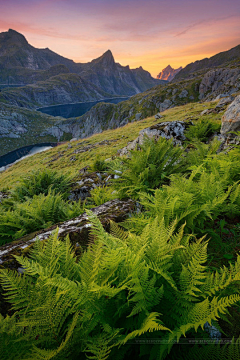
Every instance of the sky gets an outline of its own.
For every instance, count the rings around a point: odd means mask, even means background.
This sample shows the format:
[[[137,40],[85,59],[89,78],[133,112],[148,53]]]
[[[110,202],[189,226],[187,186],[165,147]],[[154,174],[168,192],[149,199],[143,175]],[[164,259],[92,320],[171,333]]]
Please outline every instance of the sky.
[[[117,63],[135,68],[141,66],[155,77],[164,68],[169,64],[176,68],[229,49],[240,44],[240,0],[100,0],[0,0],[0,32],[6,31],[10,28],[22,33],[31,45],[40,48],[48,48],[60,54],[77,62],[88,62],[100,56],[110,48]]]

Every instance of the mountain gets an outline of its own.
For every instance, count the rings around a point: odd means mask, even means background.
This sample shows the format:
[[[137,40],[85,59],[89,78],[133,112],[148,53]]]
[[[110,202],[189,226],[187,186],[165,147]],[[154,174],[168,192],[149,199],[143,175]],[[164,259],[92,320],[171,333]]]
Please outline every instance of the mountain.
[[[173,69],[169,64],[165,69],[161,70],[163,71],[161,72],[157,75],[157,79],[170,81],[175,77],[178,72],[182,70],[182,67],[177,68],[179,69]]]
[[[0,33],[0,68],[10,69],[18,67],[33,70],[46,70],[55,65],[62,64],[66,66],[71,70],[74,68],[74,62],[59,55],[55,53],[47,48],[43,49],[39,49],[35,48],[29,44],[24,36],[16,31],[11,29],[6,32]]]
[[[113,95],[132,95],[146,90],[149,88],[162,83],[162,81],[152,78],[149,72],[146,71],[141,68],[131,70],[128,66],[122,66],[116,63],[110,50],[106,51],[102,56],[87,63],[77,63],[59,55],[48,49],[39,49],[35,48],[29,44],[24,36],[14,30],[10,29],[9,31],[0,33],[0,83],[4,83],[28,85],[39,81],[49,79],[48,71],[53,67],[61,65],[64,73],[68,72],[80,75],[82,79],[98,87],[103,91]],[[58,70],[58,73],[53,75],[61,74]]]
[[[176,75],[174,80],[178,80],[183,78],[187,78],[195,76],[197,72],[205,73],[209,70],[213,68],[219,67],[225,67],[230,65],[237,66],[235,65],[240,65],[240,45],[237,46],[227,51],[221,52],[209,58],[206,58],[189,64],[184,68]]]
[[[13,105],[33,109],[40,107],[59,104],[63,104],[80,102],[93,101],[112,97],[112,95],[106,92],[92,83],[83,79],[80,75],[72,73],[66,72],[51,77],[47,80],[43,81],[39,81],[34,84],[26,85],[26,86],[3,90],[0,94],[0,102],[4,102]],[[53,67],[50,67],[49,72],[53,73]]]

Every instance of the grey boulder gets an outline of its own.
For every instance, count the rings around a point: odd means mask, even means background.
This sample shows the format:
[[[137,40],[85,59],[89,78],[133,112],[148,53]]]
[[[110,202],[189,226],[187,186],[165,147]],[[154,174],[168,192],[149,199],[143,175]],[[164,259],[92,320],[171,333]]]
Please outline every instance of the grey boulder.
[[[222,118],[221,134],[225,136],[231,136],[229,137],[233,136],[229,134],[229,132],[233,132],[240,131],[240,95],[235,98],[235,99],[228,107]]]

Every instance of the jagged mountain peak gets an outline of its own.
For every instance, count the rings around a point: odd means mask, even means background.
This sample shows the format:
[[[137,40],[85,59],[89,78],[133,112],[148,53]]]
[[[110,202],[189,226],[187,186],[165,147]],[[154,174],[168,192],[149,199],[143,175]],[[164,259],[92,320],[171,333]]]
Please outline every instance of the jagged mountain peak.
[[[92,60],[92,63],[101,63],[103,65],[109,66],[115,64],[115,61],[112,53],[111,50],[107,50],[104,54],[99,57],[99,58]]]
[[[28,43],[25,37],[20,33],[12,29],[10,29],[6,32],[4,32],[0,33],[0,40],[8,45],[9,43],[22,46],[24,45],[28,45]]]
[[[182,67],[181,67],[177,69],[172,68],[171,65],[169,65],[161,71],[157,76],[158,79],[171,81],[176,75],[181,69],[182,71]]]

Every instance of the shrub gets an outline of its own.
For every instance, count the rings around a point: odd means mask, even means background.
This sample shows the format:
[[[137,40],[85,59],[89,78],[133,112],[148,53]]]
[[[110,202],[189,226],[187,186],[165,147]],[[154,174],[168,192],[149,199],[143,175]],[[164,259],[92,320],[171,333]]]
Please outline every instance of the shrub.
[[[140,151],[136,150],[131,151],[131,156],[125,160],[127,168],[123,173],[120,178],[113,182],[121,197],[129,197],[138,198],[140,192],[144,191],[148,192],[164,183],[168,180],[169,175],[183,171],[184,171],[184,165],[183,150],[179,147],[174,147],[172,141],[161,138],[156,142],[146,137],[144,143],[140,146],[141,150]]]
[[[53,224],[75,217],[82,213],[81,204],[77,203],[72,204],[65,202],[60,194],[55,194],[55,192],[50,190],[47,195],[42,194],[33,196],[33,198],[28,200],[23,203],[14,203],[12,210],[2,211],[0,213],[0,244],[9,242],[31,232],[49,227]]]
[[[34,195],[42,194],[47,195],[50,188],[57,193],[61,193],[63,199],[67,199],[69,190],[71,183],[69,176],[57,173],[58,172],[47,169],[43,169],[45,170],[40,170],[34,171],[27,176],[21,178],[19,184],[15,186],[11,192],[11,196],[13,200],[20,202],[24,201],[28,198],[33,198]]]
[[[91,166],[90,169],[94,172],[103,172],[107,170],[108,166],[104,159],[101,159],[98,155],[95,160]]]
[[[89,358],[98,360],[115,359],[138,359],[147,354],[149,360],[166,359],[170,350],[172,356],[179,348],[172,345],[182,337],[197,332],[201,337],[203,327],[206,322],[217,325],[217,320],[225,315],[230,307],[240,301],[239,287],[240,255],[235,264],[221,268],[211,274],[206,266],[208,242],[203,238],[197,240],[184,235],[184,225],[177,233],[175,230],[176,222],[167,228],[162,220],[155,219],[151,226],[147,226],[140,236],[124,232],[114,224],[111,224],[111,234],[106,233],[97,218],[88,212],[92,227],[92,235],[95,239],[77,263],[68,238],[61,242],[57,237],[57,232],[45,242],[37,242],[31,253],[31,259],[15,256],[17,260],[25,270],[23,275],[7,269],[1,271],[1,281],[15,314],[10,318],[0,318],[0,331],[3,335],[0,352],[2,359],[70,359]],[[190,344],[185,351],[190,351],[192,358],[197,358],[204,349],[207,358],[206,348],[197,347],[193,355]],[[158,338],[158,343],[154,343],[146,348],[146,339],[150,342]],[[231,350],[234,353],[234,343]],[[22,358],[23,348],[25,352]]]
[[[213,123],[211,120],[207,119],[200,119],[194,125],[189,127],[185,133],[186,138],[191,141],[193,140],[197,140],[202,141],[204,142],[208,140],[210,136],[214,134],[216,131],[220,131],[220,129],[221,125],[219,124]]]

